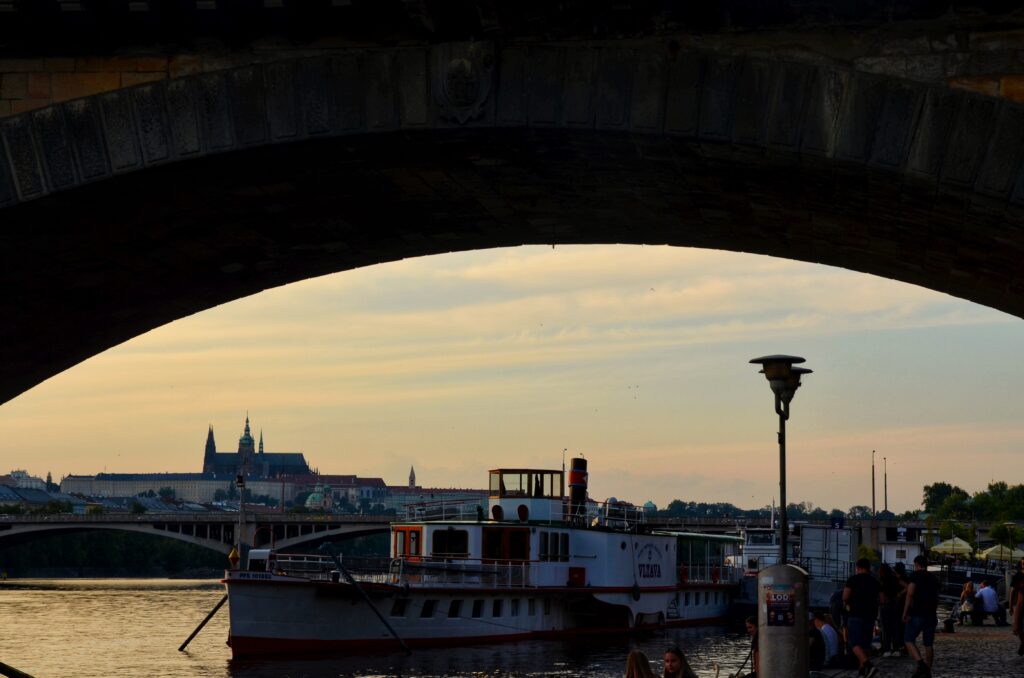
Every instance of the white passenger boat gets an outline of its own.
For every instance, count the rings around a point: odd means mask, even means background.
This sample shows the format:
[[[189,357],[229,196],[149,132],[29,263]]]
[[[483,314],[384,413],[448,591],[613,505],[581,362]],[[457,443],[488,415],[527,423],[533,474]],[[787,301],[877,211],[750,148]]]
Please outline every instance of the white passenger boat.
[[[562,470],[504,469],[490,471],[489,511],[474,508],[472,514],[395,522],[391,528],[390,559],[377,570],[356,567],[350,559],[253,551],[246,570],[228,570],[225,577],[230,613],[230,643],[234,657],[274,654],[346,651],[391,651],[402,647],[453,645],[588,633],[623,633],[638,629],[715,623],[724,620],[742,570],[725,566],[721,545],[712,537],[657,532],[645,523],[643,510],[611,500],[601,505],[586,499],[586,459],[572,459],[569,499],[565,497]]]

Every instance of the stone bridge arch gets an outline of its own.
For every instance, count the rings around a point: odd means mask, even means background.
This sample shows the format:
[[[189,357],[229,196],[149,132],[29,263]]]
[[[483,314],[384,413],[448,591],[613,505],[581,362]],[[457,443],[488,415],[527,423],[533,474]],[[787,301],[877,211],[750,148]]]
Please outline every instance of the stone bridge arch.
[[[0,523],[0,547],[64,533],[109,530],[153,535],[185,542],[227,555],[238,542],[238,521],[229,517],[204,515],[199,518],[192,516],[120,516],[116,515],[88,516],[42,516],[8,517]],[[282,515],[250,519],[241,526],[243,542],[257,548],[273,545],[276,549],[284,551],[352,538],[390,532],[390,523],[386,520],[360,520],[332,519],[315,516],[311,519]]]
[[[752,252],[833,265],[917,284],[1023,316],[1024,108],[1014,102],[828,65],[687,50],[669,38],[634,41],[499,45],[481,42],[352,51],[314,58],[274,62],[137,86],[51,106],[0,121],[0,265],[4,293],[0,400],[8,400],[59,371],[149,329],[226,301],[307,277],[424,254],[524,244],[603,243],[667,244]]]

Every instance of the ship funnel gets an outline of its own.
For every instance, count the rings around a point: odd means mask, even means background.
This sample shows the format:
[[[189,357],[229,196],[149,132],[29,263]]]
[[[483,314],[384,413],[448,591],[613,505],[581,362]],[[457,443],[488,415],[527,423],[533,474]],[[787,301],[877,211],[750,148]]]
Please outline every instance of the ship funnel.
[[[570,463],[569,484],[570,494],[570,514],[572,522],[582,524],[586,518],[586,504],[588,479],[587,460],[583,458],[571,458]]]

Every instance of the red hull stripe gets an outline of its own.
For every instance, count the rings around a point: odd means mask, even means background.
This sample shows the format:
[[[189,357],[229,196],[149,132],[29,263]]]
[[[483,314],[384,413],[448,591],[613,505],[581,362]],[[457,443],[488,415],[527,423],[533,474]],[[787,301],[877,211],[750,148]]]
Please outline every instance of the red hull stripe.
[[[553,593],[563,594],[568,593],[602,594],[611,593],[633,593],[634,587],[516,587],[493,588],[469,587],[432,587],[428,588],[412,587],[411,592],[419,594],[469,593],[484,594],[492,593],[511,594],[518,593],[534,595]],[[314,586],[341,590],[351,588],[349,584],[312,581],[276,581],[272,582],[264,580],[221,580],[221,583],[231,586],[243,585],[304,586]],[[640,587],[640,593],[661,593],[679,590],[724,590],[736,588],[736,584],[688,583],[653,587]],[[403,589],[398,586],[367,583],[361,586],[369,594],[384,594],[391,595]]]
[[[314,640],[269,638],[242,636],[232,636],[229,641],[234,659],[275,655],[349,653],[356,654],[372,654],[392,652],[400,650],[398,642],[391,638],[350,640]],[[656,623],[629,629],[618,627],[584,628],[519,633],[487,636],[404,639],[408,646],[414,648],[431,648],[518,641],[528,639],[550,639],[588,635],[617,634],[660,628]],[[667,620],[663,626],[673,627],[724,624],[724,618],[711,618],[680,620]]]

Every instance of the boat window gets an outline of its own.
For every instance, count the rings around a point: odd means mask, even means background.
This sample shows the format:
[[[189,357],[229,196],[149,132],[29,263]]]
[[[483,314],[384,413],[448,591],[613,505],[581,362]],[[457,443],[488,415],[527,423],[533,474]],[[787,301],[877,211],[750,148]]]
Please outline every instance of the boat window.
[[[560,498],[564,495],[563,480],[563,473],[559,471],[513,470],[493,470],[489,476],[489,496],[494,497],[524,497],[547,498]]]
[[[395,545],[395,554],[397,558],[405,554],[405,531],[395,531],[394,535]]]
[[[459,617],[461,611],[462,599],[455,599],[450,602],[448,613],[448,618],[455,618]]]
[[[492,617],[501,617],[502,615],[503,599],[494,599],[492,602]]]
[[[704,603],[705,605],[709,604],[710,600],[710,592],[706,591],[704,593]]]
[[[483,536],[483,559],[500,559],[502,555],[502,530],[485,529]]]
[[[525,530],[509,530],[509,537],[508,559],[515,560],[525,560],[529,559],[529,532]]]
[[[544,601],[543,611],[544,615],[549,615],[551,612],[551,599],[546,597]]]
[[[714,603],[717,605],[719,602],[719,593],[717,590],[714,594]]]
[[[564,562],[569,560],[569,533],[561,533],[560,538],[561,543],[560,550],[560,560]]]
[[[408,599],[402,598],[394,600],[391,610],[391,616],[396,617],[404,617],[408,603]]]
[[[421,609],[420,618],[431,618],[434,616],[437,600],[430,599],[425,600]]]
[[[519,616],[520,606],[520,600],[518,598],[510,600],[510,616],[515,617]]]
[[[472,618],[480,618],[482,615],[484,600],[478,599],[473,601]]]
[[[765,545],[769,545],[773,544],[774,532],[752,532],[747,535],[747,544]]]
[[[508,497],[527,496],[529,475],[520,473],[502,473],[502,496]]]
[[[536,603],[535,599],[530,598],[532,599],[528,599],[528,615],[532,617],[536,615]]]
[[[690,593],[685,591],[684,596],[684,606],[689,606],[690,604]]]
[[[409,531],[409,555],[416,556],[420,554],[419,547],[419,543],[420,531]]]
[[[466,556],[468,553],[468,530],[457,530],[449,528],[445,530],[437,530],[432,533],[432,553],[436,556]]]
[[[530,560],[530,532],[528,528],[483,528],[483,549],[482,556],[484,560],[498,561],[519,560]]]
[[[549,533],[543,531],[539,533],[539,553],[538,558],[542,561],[547,561],[549,556],[548,541]]]

